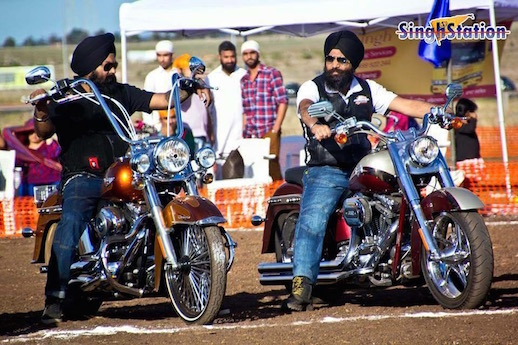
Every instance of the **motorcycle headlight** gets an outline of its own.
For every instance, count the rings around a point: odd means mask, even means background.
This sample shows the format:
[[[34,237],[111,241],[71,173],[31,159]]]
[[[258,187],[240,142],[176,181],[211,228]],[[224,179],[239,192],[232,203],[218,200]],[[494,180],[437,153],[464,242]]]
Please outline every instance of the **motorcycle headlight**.
[[[211,167],[215,164],[216,158],[215,152],[210,148],[206,147],[197,151],[196,156],[196,163],[203,168],[207,169]]]
[[[164,140],[158,144],[155,150],[155,157],[158,169],[164,173],[176,173],[182,171],[188,165],[190,158],[190,152],[186,143],[180,139],[171,137]]]
[[[140,173],[144,173],[148,171],[151,165],[151,161],[148,155],[149,154],[137,154],[131,159],[130,163],[132,170],[136,171]]]
[[[409,150],[410,155],[413,161],[421,165],[427,165],[434,161],[437,157],[439,153],[439,148],[436,140],[428,136],[418,138],[410,144]]]

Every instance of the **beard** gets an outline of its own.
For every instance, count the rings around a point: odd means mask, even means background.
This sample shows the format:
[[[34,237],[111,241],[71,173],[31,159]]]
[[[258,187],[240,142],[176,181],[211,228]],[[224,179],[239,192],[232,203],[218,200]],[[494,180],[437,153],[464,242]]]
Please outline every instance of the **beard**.
[[[115,75],[113,74],[107,75],[105,79],[103,81],[95,70],[93,72],[90,78],[98,88],[101,93],[108,94],[113,94],[113,93],[116,88],[117,83],[117,79]]]
[[[259,59],[253,59],[255,60],[249,59],[251,60],[246,60],[245,62],[246,66],[250,68],[250,69],[254,69],[259,63]]]
[[[354,70],[350,69],[345,71],[341,70],[335,69],[326,70],[324,66],[325,74],[324,72],[325,81],[330,87],[338,91],[346,91],[349,87],[353,79],[354,75]],[[337,75],[333,75],[334,71],[339,73]]]
[[[222,69],[227,73],[230,74],[235,71],[236,63],[223,63],[221,62]]]

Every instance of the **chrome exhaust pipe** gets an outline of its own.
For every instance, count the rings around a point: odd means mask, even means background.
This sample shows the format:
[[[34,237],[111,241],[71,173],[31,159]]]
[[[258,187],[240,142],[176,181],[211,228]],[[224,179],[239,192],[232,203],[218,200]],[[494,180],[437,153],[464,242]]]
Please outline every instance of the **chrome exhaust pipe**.
[[[327,273],[325,272],[319,273],[317,280],[317,285],[324,285],[333,284],[353,276],[358,275],[370,274],[374,272],[373,268],[362,268],[354,270],[331,272]],[[290,272],[285,274],[261,274],[259,280],[262,285],[285,285],[291,283],[294,275]]]

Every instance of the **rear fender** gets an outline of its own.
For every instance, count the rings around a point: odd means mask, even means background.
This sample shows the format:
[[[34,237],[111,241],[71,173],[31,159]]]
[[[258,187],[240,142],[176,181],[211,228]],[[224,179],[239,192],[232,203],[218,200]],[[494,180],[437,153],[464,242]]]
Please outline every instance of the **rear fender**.
[[[45,250],[48,232],[52,225],[61,219],[62,209],[62,199],[57,191],[49,195],[49,196],[38,210],[38,219],[35,234],[35,242],[32,263],[45,263]]]
[[[302,191],[302,187],[298,185],[289,183],[285,183],[278,187],[274,194],[268,202],[268,207],[265,220],[263,235],[263,244],[261,253],[271,253],[275,251],[275,235],[276,231],[279,231],[277,221],[278,218],[281,214],[290,212],[294,210],[299,210]]]

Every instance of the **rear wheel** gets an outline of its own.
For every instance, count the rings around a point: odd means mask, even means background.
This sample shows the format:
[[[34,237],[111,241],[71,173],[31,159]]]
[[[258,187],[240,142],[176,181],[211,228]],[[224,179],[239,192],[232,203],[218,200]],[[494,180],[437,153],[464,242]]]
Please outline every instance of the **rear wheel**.
[[[181,231],[177,231],[172,236],[172,240],[180,268],[174,271],[167,263],[165,269],[165,281],[171,301],[177,313],[186,323],[209,324],[216,318],[220,309],[226,288],[226,255],[222,237],[219,228],[215,226],[203,227],[192,225]]]
[[[275,233],[275,244],[276,262],[292,262],[293,256],[293,249],[295,232],[295,228],[299,215],[299,210],[280,215],[277,220],[278,232]]]
[[[436,241],[440,255],[444,257],[440,260],[431,260],[429,253],[423,250],[421,261],[422,271],[428,287],[434,297],[443,307],[453,309],[465,309],[476,308],[483,304],[490,289],[493,273],[493,252],[489,233],[482,217],[475,211],[467,212],[444,212],[436,216],[433,220],[433,227],[432,234]]]

